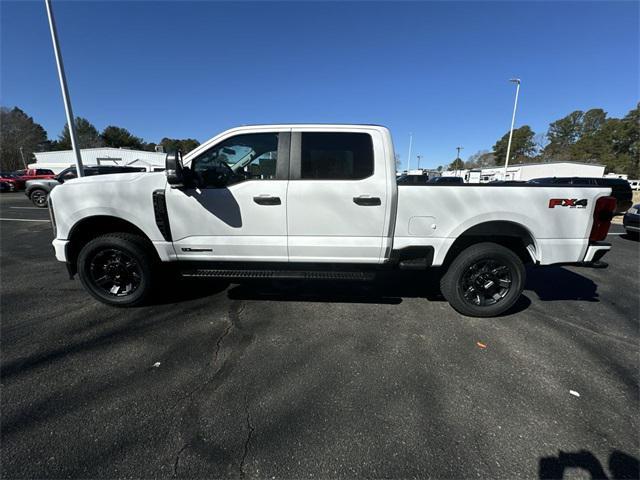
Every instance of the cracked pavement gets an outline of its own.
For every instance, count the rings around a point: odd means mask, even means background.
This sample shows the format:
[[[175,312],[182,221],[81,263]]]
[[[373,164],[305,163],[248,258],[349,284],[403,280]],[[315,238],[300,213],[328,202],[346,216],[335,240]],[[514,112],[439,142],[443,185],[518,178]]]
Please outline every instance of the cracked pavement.
[[[54,259],[46,223],[2,223],[0,265],[2,269],[0,343],[1,466],[3,478],[412,478],[555,478],[564,473],[587,479],[590,471],[620,479],[637,469],[639,418],[639,244],[617,234],[610,237],[615,249],[605,258],[612,266],[605,270],[552,267],[530,270],[526,293],[513,311],[499,319],[471,319],[460,316],[438,297],[437,284],[430,275],[396,276],[375,284],[337,283],[180,283],[168,289],[160,304],[138,309],[113,309],[94,302]],[[10,194],[0,197],[0,211],[27,200]],[[26,210],[25,215],[46,217],[46,212]]]

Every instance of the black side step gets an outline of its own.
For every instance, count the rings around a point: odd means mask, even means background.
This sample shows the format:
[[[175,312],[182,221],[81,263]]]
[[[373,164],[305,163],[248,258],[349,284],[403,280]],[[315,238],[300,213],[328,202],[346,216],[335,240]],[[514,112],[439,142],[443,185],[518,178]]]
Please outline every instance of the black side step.
[[[182,270],[181,276],[189,278],[216,278],[239,279],[296,279],[319,280],[336,280],[359,281],[367,281],[372,280],[375,276],[375,272],[359,271],[310,271],[278,270],[249,270],[227,269],[196,269],[194,270]]]

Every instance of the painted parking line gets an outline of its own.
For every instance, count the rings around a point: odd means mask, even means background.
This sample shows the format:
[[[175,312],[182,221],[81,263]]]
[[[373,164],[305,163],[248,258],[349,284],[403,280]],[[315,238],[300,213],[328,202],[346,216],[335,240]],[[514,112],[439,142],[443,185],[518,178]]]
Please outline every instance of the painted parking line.
[[[32,222],[50,222],[50,220],[48,219],[28,219],[10,218],[0,218],[0,221],[13,221]]]

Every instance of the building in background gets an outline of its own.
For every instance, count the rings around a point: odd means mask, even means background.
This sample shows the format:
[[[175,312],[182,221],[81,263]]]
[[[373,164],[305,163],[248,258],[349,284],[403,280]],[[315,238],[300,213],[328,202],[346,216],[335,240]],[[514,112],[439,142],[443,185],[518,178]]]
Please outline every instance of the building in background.
[[[166,154],[161,152],[153,152],[120,148],[100,147],[100,148],[81,149],[82,158],[84,166],[103,165],[114,165],[127,166],[125,165],[144,167],[151,171],[164,170],[165,164]],[[29,165],[29,168],[43,168],[50,169],[57,173],[71,166],[75,165],[75,158],[72,150],[67,150],[63,151],[35,152],[36,162]]]
[[[556,177],[604,177],[605,165],[571,162],[551,162],[549,163],[538,163],[509,165],[507,169],[507,173],[505,178],[504,171],[504,167],[496,167],[477,169],[471,169],[451,170],[443,172],[441,176],[455,176],[462,177],[466,183],[487,183],[493,181],[526,181],[537,178]]]

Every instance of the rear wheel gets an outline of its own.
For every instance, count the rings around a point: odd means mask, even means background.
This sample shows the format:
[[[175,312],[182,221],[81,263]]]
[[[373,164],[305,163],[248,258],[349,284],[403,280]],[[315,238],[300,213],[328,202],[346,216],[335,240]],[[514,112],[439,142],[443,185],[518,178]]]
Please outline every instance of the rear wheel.
[[[126,307],[143,305],[150,299],[154,285],[154,271],[156,267],[156,260],[145,240],[137,235],[126,233],[114,233],[97,237],[86,244],[82,249],[78,257],[78,274],[83,285],[95,298],[106,304]]]
[[[43,208],[47,208],[48,198],[48,193],[41,189],[34,189],[30,194],[30,198],[32,202],[36,207]]]
[[[441,281],[441,292],[455,310],[465,315],[476,317],[490,317],[499,315],[509,309],[519,298],[523,290],[526,276],[524,265],[519,256],[507,248],[497,244],[487,242],[473,245],[465,249],[454,259]]]

